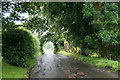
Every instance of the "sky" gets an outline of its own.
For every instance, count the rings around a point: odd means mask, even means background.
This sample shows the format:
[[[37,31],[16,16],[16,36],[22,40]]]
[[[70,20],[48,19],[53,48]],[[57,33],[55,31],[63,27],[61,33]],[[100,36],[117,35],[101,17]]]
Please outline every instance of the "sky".
[[[21,17],[25,19],[29,18],[29,17],[28,13],[23,13],[19,15],[21,16]],[[19,21],[15,21],[14,20],[15,24],[19,25],[23,23],[24,22]],[[6,18],[6,17],[10,16],[10,13],[4,13],[4,17]]]
[[[21,16],[21,17],[25,19],[29,18],[29,17],[28,13],[23,13],[19,15]],[[20,25],[22,25],[24,23],[20,21],[15,21],[14,20],[15,24]],[[10,16],[10,13],[4,13],[4,16],[5,18]],[[48,31],[45,31],[42,35],[42,36],[46,35]],[[38,35],[38,34],[35,30],[34,34]]]
[[[46,31],[40,36],[42,36],[46,35],[48,31]]]

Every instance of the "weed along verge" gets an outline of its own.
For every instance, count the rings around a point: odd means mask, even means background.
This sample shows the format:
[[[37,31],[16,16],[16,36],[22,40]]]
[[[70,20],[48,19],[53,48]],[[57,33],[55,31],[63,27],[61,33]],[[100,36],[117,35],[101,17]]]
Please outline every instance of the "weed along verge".
[[[117,71],[120,70],[120,66],[118,66],[118,61],[110,60],[104,58],[100,58],[99,56],[99,58],[93,57],[88,56],[88,57],[78,54],[74,53],[70,53],[65,51],[59,51],[61,52],[57,52],[60,54],[72,57],[75,59],[86,62],[87,63],[100,68],[109,68],[109,69]]]

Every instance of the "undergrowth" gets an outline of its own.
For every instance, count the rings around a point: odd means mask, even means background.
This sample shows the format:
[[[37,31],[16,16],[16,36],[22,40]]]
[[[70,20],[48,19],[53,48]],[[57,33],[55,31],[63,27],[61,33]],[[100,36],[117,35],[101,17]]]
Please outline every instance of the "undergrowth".
[[[112,68],[111,69],[116,71],[119,70],[120,70],[120,66],[118,66],[118,61],[115,61],[104,58],[100,57],[88,57],[90,56],[86,57],[84,56],[79,54],[73,53],[69,53],[64,51],[61,51],[57,53],[67,56],[70,56],[78,60],[80,60],[92,65],[93,65],[100,68],[105,68],[107,66],[111,66]]]

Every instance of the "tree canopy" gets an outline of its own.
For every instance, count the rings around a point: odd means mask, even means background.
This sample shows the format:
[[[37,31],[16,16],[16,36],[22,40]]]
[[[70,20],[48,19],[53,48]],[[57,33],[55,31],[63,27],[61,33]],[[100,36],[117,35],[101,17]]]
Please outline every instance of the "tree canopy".
[[[83,51],[87,51],[87,50],[95,52],[99,52],[103,57],[109,57],[109,55],[117,56],[118,47],[120,44],[119,39],[120,33],[119,35],[119,30],[120,30],[118,25],[119,23],[119,19],[118,15],[119,11],[118,4],[120,3],[98,2],[89,2],[91,3],[83,2],[66,2],[68,3],[62,2],[55,3],[49,2],[43,2],[45,3],[37,2],[3,2],[2,5],[2,15],[4,16],[2,22],[3,20],[3,30],[4,28],[7,29],[17,27],[17,26],[15,23],[15,21],[22,21],[23,23],[22,25],[27,28],[34,32],[38,33],[38,35],[40,39],[40,41],[52,41],[54,42],[61,38],[65,38],[66,40],[70,42],[71,45],[80,47]],[[28,18],[24,18],[20,15],[24,13],[26,13],[30,16]],[[5,13],[9,13],[9,16],[5,17],[4,15]],[[47,32],[46,34],[42,36],[45,32]]]

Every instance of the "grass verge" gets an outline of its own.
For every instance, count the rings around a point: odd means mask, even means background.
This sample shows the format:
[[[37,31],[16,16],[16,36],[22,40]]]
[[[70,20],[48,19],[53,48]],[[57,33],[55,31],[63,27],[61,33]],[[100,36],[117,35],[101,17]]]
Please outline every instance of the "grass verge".
[[[93,65],[100,68],[105,68],[105,66],[111,66],[112,68],[111,69],[116,71],[119,70],[120,70],[120,66],[118,65],[118,61],[109,60],[105,58],[89,57],[86,57],[79,54],[72,53],[64,52],[66,51],[62,51],[58,52],[58,53],[63,55],[72,57],[78,60],[80,60],[92,65]]]
[[[0,80],[1,80],[2,76],[2,57],[0,52]]]
[[[28,78],[27,71],[28,73],[28,69],[26,68],[24,68],[13,66],[3,61],[2,64],[2,78]]]
[[[2,67],[2,78],[28,78],[28,73],[30,68],[35,67],[33,66],[37,65],[37,63],[35,59],[28,59],[27,64],[28,65],[30,65],[26,68],[23,68],[14,66],[9,64],[4,61],[4,60],[3,58]],[[33,56],[35,57],[36,58],[37,58],[42,54],[40,53]]]

